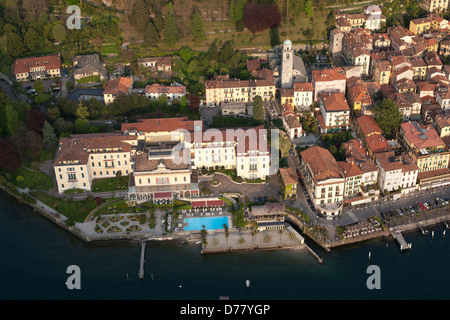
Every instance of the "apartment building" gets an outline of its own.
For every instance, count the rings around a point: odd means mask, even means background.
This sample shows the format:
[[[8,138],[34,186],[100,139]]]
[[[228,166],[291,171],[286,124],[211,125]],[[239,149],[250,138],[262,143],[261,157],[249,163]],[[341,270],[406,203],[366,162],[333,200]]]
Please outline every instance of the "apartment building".
[[[392,192],[398,192],[398,195],[410,193],[418,189],[417,180],[419,169],[412,159],[407,155],[396,156],[394,151],[389,151],[391,152],[380,153],[376,155],[376,163],[379,169],[378,183],[382,192],[386,195]]]
[[[430,126],[422,126],[415,122],[406,122],[401,125],[399,133],[399,141],[405,151],[412,159],[419,169],[418,177],[422,186],[432,184],[437,181],[448,180],[450,184],[450,171],[449,166],[450,156],[450,152],[444,141],[440,138],[435,129]]]
[[[334,92],[338,91],[345,94],[346,88],[346,77],[345,73],[342,68],[338,67],[339,68],[314,70],[311,72],[312,76],[312,83],[314,90],[314,101],[318,101],[318,94],[322,92]]]
[[[13,67],[13,71],[16,81],[36,80],[41,79],[49,78],[60,77],[61,59],[60,53],[54,55],[50,55],[39,57],[35,57],[20,59],[16,59]]]
[[[293,96],[293,103],[295,107],[303,108],[307,108],[311,106],[313,104],[314,94],[314,88],[312,83],[308,82],[306,83],[294,83]]]
[[[132,151],[132,146],[137,144],[136,137],[130,136],[124,136],[116,134],[88,134],[86,135],[74,135],[60,140],[54,162],[54,168],[57,186],[60,194],[69,189],[81,189],[90,191],[93,179],[98,179],[115,177],[119,172],[124,176],[129,175],[132,170],[131,163]]]
[[[253,102],[254,98],[258,95],[265,101],[275,98],[276,88],[272,77],[271,79],[263,79],[241,80],[236,79],[230,80],[205,80],[205,103],[208,105],[218,105],[223,102]]]
[[[328,92],[323,92],[319,94],[319,110],[315,112],[316,118],[318,121],[321,133],[329,133],[334,132],[347,131],[351,127],[350,118],[350,109],[346,100],[343,92],[336,92],[332,93]]]
[[[448,6],[448,0],[420,0],[419,3],[420,7],[429,12],[436,12],[438,13],[447,10]]]
[[[109,81],[105,88],[103,93],[104,95],[104,101],[106,105],[112,103],[118,95],[126,95],[130,93],[132,88],[133,80],[130,78],[121,77],[119,78],[113,79]]]
[[[165,94],[167,98],[167,102],[170,104],[175,100],[179,100],[186,95],[186,86],[176,83],[171,84],[170,86],[158,84],[155,83],[151,85],[147,85],[145,89],[145,94],[148,99],[155,101],[161,96]]]
[[[326,149],[316,146],[314,146],[301,152],[301,159],[300,166],[302,178],[313,204],[317,210],[328,218],[332,218],[338,215],[342,210],[342,206],[345,189],[346,180],[339,165],[330,152]]]

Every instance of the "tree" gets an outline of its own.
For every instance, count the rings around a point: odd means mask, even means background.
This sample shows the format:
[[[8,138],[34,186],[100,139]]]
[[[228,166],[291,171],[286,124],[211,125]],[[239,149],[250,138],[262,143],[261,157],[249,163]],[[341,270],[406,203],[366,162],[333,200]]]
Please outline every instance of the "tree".
[[[26,115],[28,127],[31,130],[41,135],[42,135],[42,130],[43,126],[47,119],[46,118],[45,114],[35,109],[29,109]]]
[[[192,17],[191,22],[191,32],[195,42],[199,42],[203,41],[206,37],[205,33],[204,28],[202,17],[199,11],[195,10]]]
[[[253,117],[255,121],[264,122],[265,116],[265,114],[263,108],[263,102],[261,96],[257,95],[256,97],[255,95],[253,106]]]
[[[26,46],[28,47],[29,51],[33,52],[39,47],[40,43],[40,37],[36,30],[32,28],[29,28],[24,37],[24,41]]]
[[[200,98],[195,94],[189,94],[187,98],[189,102],[189,106],[190,110],[194,111],[198,111],[200,106]]]
[[[160,40],[160,36],[157,30],[152,22],[148,22],[146,27],[145,29],[144,38],[145,44],[152,47],[157,45],[158,44]]]
[[[167,6],[167,13],[165,17],[164,32],[164,41],[168,46],[173,47],[178,40],[179,35],[177,21],[175,15],[173,11],[173,5],[174,4],[170,3]]]
[[[130,21],[132,25],[136,27],[137,30],[144,30],[146,26],[149,22],[149,12],[143,0],[136,0],[132,8],[130,16]]]
[[[5,112],[6,124],[5,122],[6,127],[6,131],[10,136],[14,134],[18,130],[19,124],[19,115],[17,111],[15,109],[12,104],[7,104],[5,108]]]
[[[45,89],[43,81],[39,80],[36,80],[34,86],[34,90],[35,88],[36,93],[40,95],[45,93]]]
[[[62,119],[64,118],[60,118],[55,121],[54,126],[55,129],[59,134],[64,133],[71,133],[73,129],[73,125],[72,122]]]
[[[403,119],[403,117],[399,110],[398,106],[393,100],[389,99],[385,99],[376,105],[373,109],[375,119],[380,128],[386,136],[393,136],[398,129]]]
[[[83,106],[81,102],[80,102],[78,107],[75,113],[77,120],[83,120],[83,121],[88,119],[89,117],[89,113],[88,108],[87,106]]]
[[[304,9],[305,12],[308,17],[312,17],[313,15],[314,14],[311,0],[307,0],[309,1],[306,1]]]
[[[75,122],[75,131],[77,134],[81,134],[88,133],[89,131],[89,121],[85,120],[77,119]]]
[[[216,44],[216,41],[213,41],[210,46],[208,52],[209,53],[209,57],[210,61],[215,63],[218,62],[219,58],[219,51]]]
[[[60,111],[58,107],[53,107],[55,108],[48,108],[47,110],[47,114],[49,119],[52,123],[56,121],[59,117],[60,119]]]
[[[8,52],[11,56],[16,58],[22,55],[26,50],[23,40],[21,36],[14,32],[11,32],[7,34],[7,44]]]
[[[2,151],[0,154],[0,168],[10,171],[12,171],[19,167],[20,167],[21,163],[20,159],[18,156],[17,152],[14,147],[9,138],[0,138],[0,148]]]
[[[263,31],[272,27],[276,27],[280,26],[282,18],[277,5],[273,3],[271,4],[260,3],[250,2],[245,5],[245,8],[243,20],[246,28],[247,28],[253,33],[259,32]]]
[[[59,43],[63,43],[65,40],[67,36],[67,30],[63,23],[59,22],[54,25],[52,35],[54,40]]]
[[[180,106],[180,111],[182,114],[186,114],[188,111],[188,101],[186,97],[187,96],[182,96],[181,100],[180,101],[179,108]]]
[[[42,129],[43,135],[42,141],[44,144],[47,150],[51,150],[55,149],[58,143],[58,140],[55,132],[53,127],[46,121]]]

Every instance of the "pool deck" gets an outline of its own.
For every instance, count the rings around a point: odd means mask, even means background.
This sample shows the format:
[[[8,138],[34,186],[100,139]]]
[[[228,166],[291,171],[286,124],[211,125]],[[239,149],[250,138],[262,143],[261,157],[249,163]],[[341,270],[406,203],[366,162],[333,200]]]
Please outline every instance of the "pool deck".
[[[202,245],[201,254],[218,253],[222,253],[236,251],[257,250],[288,249],[301,249],[306,248],[305,244],[300,242],[286,229],[281,230],[267,230],[256,232],[230,230],[228,238],[223,231],[209,232],[206,236],[207,245]]]

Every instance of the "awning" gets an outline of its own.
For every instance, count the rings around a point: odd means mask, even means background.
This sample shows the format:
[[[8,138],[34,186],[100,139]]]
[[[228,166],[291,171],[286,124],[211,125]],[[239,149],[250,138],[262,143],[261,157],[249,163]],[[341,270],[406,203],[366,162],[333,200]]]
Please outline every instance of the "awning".
[[[212,207],[223,207],[224,205],[224,204],[223,200],[214,200],[210,201],[207,201],[207,206]]]
[[[170,192],[162,192],[160,193],[155,193],[154,195],[154,199],[172,199],[172,193]]]

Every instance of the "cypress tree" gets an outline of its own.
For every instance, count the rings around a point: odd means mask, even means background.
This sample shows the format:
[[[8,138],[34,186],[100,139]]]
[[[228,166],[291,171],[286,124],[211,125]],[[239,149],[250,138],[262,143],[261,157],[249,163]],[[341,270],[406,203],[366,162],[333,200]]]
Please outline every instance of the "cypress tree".
[[[196,10],[193,14],[191,22],[191,31],[195,42],[200,42],[205,40],[205,33],[202,18],[200,12]]]
[[[167,6],[167,14],[165,18],[164,31],[164,42],[171,47],[175,45],[175,44],[178,40],[178,28],[176,19],[173,10],[173,5],[174,4],[170,3]]]
[[[160,39],[160,36],[157,30],[152,22],[149,22],[146,27],[144,36],[144,40],[146,44],[153,47],[154,46],[156,46]]]

